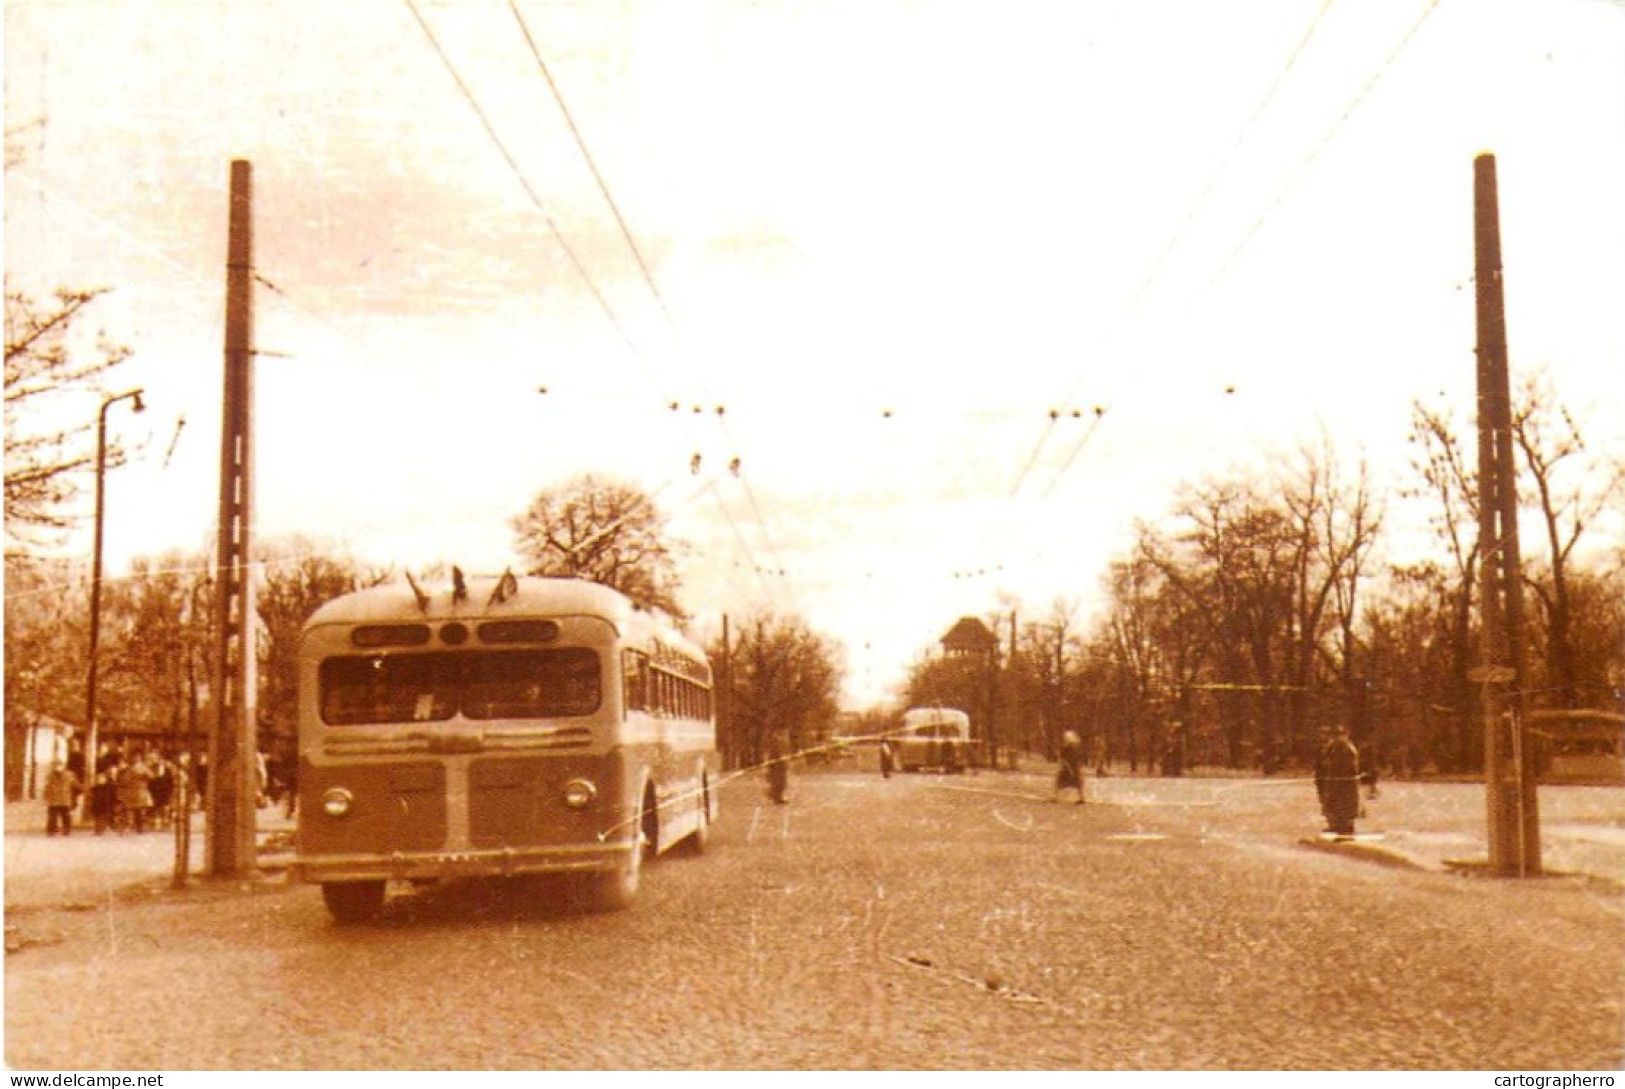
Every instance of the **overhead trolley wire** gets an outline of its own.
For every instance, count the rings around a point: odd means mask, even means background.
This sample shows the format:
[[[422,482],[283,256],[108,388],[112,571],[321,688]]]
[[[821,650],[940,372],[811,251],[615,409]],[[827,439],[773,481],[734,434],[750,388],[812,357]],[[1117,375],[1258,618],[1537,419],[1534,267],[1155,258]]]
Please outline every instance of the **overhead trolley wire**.
[[[1230,167],[1255,126],[1271,105],[1317,31],[1335,0],[1323,0],[1322,4],[1249,118],[1238,132],[1226,153],[1207,181],[1203,189],[1173,232],[1147,275],[1141,282],[1130,302],[1131,313],[1137,307],[1183,238],[1186,231],[1212,196],[1220,180]]]
[[[1172,257],[1184,240],[1187,231],[1208,203],[1222,178],[1230,168],[1255,127],[1274,101],[1301,58],[1335,0],[1324,0],[1249,117],[1240,128],[1226,152],[1208,178],[1203,188],[1177,224],[1146,274],[1142,277],[1128,303],[1126,317],[1136,312]],[[1052,434],[1058,417],[1052,414],[1038,441],[1019,474],[1010,494],[1013,498],[1031,471]],[[1104,413],[1097,411],[1095,420],[1074,446],[1046,491],[1046,496],[1053,492],[1080,452],[1093,436]],[[1066,394],[1063,403],[1071,401],[1081,384],[1081,378]]]
[[[1438,6],[1440,0],[1428,0],[1421,13],[1373,74],[1352,98],[1341,114],[1294,172],[1224,260],[1209,282],[1210,287],[1224,277],[1236,259],[1276,211],[1330,144],[1337,134],[1407,47]]]
[[[545,60],[542,55],[515,0],[509,0],[509,7],[579,149],[611,211],[649,289],[669,322],[675,324],[671,314],[640,249],[586,143]]]
[[[593,178],[614,217],[626,244],[637,264],[644,281],[670,326],[675,329],[676,322],[640,248],[586,142],[544,57],[522,13],[514,0],[509,0],[509,8]],[[749,504],[778,571],[788,577],[750,481],[741,476]],[[737,445],[723,414],[719,411],[716,418],[732,453],[738,455]],[[717,496],[718,505],[725,515],[742,547],[745,543],[732,514]],[[716,400],[702,380],[702,389],[708,401]]]
[[[570,245],[473,94],[456,69],[413,0],[404,0],[441,62],[478,117],[482,126],[566,253],[580,276],[633,355],[642,360],[637,346]],[[648,287],[670,326],[677,327],[673,316],[634,237],[581,133],[528,25],[516,3],[509,1],[510,10],[538,67],[549,88],[600,191],[610,209]],[[750,481],[741,475],[746,497],[778,571],[788,577]],[[726,420],[719,409],[716,417],[731,450],[737,457],[738,449]],[[744,539],[734,518],[718,495],[718,503],[742,546]],[[654,376],[649,375],[663,401],[670,401]],[[707,388],[706,400],[715,401]]]
[[[489,118],[447,55],[413,0],[403,0],[424,33],[437,56],[479,119],[486,133],[540,214],[595,300],[634,356],[641,359],[637,347],[624,326],[568,241],[495,129]]]
[[[495,129],[488,116],[456,69],[413,0],[404,0],[443,65],[480,120],[484,129],[562,247],[580,276],[633,355],[641,360],[638,348],[552,217]],[[669,322],[675,324],[643,257],[577,127],[521,13],[510,2],[510,7],[525,39],[562,112],[579,148],[613,213],[649,287]],[[767,531],[754,497],[746,483],[753,509],[765,535]],[[664,392],[656,381],[656,391],[665,399]],[[769,549],[777,552],[768,536]],[[731,524],[733,516],[724,508]],[[738,527],[734,524],[735,535],[739,535]]]

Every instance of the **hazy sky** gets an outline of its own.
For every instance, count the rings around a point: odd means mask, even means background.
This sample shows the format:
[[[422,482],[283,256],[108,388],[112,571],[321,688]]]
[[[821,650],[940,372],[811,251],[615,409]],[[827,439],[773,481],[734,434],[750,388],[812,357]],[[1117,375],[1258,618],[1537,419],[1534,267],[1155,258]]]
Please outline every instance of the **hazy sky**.
[[[963,613],[984,614],[1010,593],[1035,617],[1060,599],[1090,620],[1106,562],[1127,546],[1135,519],[1164,516],[1179,485],[1240,464],[1266,467],[1324,430],[1349,464],[1366,455],[1389,482],[1401,476],[1410,403],[1418,398],[1470,422],[1473,398],[1472,158],[1498,156],[1512,367],[1545,367],[1602,448],[1625,447],[1619,392],[1625,353],[1625,7],[1600,0],[1414,0],[1092,3],[516,1],[407,2],[6,2],[5,128],[24,159],[6,174],[7,287],[109,286],[99,326],[137,352],[117,387],[145,386],[150,412],[113,411],[112,424],[141,453],[110,481],[106,548],[115,574],[131,555],[209,544],[216,503],[227,177],[233,157],[255,165],[258,536],[302,533],[408,569],[443,562],[494,573],[513,561],[508,521],[538,490],[590,469],[654,491],[685,548],[685,604],[704,621],[761,607],[798,611],[847,648],[854,700],[879,695]],[[642,274],[525,37],[528,30],[635,241],[655,286]]]

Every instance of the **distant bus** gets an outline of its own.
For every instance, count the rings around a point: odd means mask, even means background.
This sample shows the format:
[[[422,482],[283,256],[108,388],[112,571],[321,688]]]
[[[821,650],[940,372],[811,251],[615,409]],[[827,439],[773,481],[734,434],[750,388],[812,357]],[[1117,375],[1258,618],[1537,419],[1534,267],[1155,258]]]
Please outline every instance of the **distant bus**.
[[[711,673],[705,654],[668,624],[607,587],[569,578],[460,578],[450,588],[428,593],[412,583],[365,589],[328,602],[305,624],[298,654],[299,820],[294,878],[320,885],[329,911],[341,922],[369,917],[383,906],[388,882],[545,873],[570,874],[592,908],[625,908],[637,893],[642,863],[681,841],[702,850],[717,812],[717,761]]]
[[[949,772],[961,772],[968,766],[973,756],[968,714],[958,708],[912,708],[903,712],[901,728],[892,735],[896,763],[904,772],[932,768]]]

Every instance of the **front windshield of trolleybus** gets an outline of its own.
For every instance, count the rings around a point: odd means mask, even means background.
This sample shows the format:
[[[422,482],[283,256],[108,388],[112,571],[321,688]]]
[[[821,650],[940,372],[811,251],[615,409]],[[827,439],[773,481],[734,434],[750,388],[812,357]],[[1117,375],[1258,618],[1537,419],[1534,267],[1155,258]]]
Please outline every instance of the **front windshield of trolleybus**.
[[[598,708],[601,696],[599,658],[591,648],[561,648],[541,650],[409,653],[327,658],[320,666],[320,704],[322,720],[329,725],[446,721],[459,713],[474,720],[565,717],[588,715]]]

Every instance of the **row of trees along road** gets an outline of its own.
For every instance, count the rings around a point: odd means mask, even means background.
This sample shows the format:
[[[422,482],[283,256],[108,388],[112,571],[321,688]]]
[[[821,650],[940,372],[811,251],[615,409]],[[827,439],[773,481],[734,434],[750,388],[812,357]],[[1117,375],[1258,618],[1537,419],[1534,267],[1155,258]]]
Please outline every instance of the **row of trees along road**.
[[[1479,662],[1476,457],[1464,451],[1459,425],[1448,414],[1413,405],[1411,485],[1397,497],[1411,510],[1426,509],[1431,534],[1423,559],[1387,562],[1389,510],[1365,463],[1345,467],[1328,444],[1303,448],[1262,474],[1243,470],[1209,477],[1182,490],[1163,523],[1138,525],[1134,546],[1104,574],[1105,608],[1091,627],[1080,624],[1075,604],[1061,599],[1033,620],[1007,599],[985,618],[1000,640],[997,654],[980,665],[934,656],[916,662],[903,697],[910,704],[945,703],[971,710],[984,737],[991,718],[1000,745],[1053,756],[1062,730],[1075,729],[1135,768],[1194,763],[1272,771],[1309,765],[1321,727],[1335,720],[1348,725],[1362,750],[1391,772],[1471,773],[1482,765],[1482,726],[1472,670]],[[1621,537],[1621,463],[1591,453],[1578,423],[1538,373],[1523,384],[1514,407],[1529,614],[1526,691],[1532,708],[1621,708],[1625,693],[1625,543]]]

